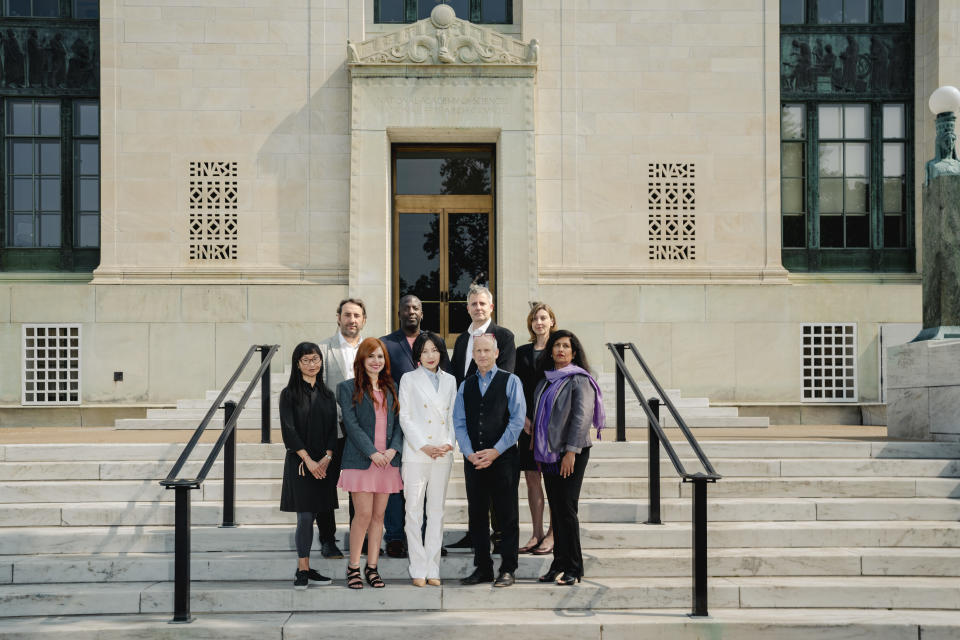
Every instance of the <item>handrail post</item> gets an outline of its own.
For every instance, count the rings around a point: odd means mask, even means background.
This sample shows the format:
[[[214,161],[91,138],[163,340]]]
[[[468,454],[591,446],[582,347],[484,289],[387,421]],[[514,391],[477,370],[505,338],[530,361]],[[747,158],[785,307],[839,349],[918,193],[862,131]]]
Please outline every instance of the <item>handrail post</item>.
[[[236,437],[237,429],[236,424],[228,435],[224,448],[223,475],[223,493],[222,528],[236,528],[235,513],[236,467]],[[237,405],[235,401],[227,401],[224,406],[224,427],[228,424],[236,409]]]
[[[660,442],[652,421],[648,420],[648,518],[645,524],[662,524],[660,510],[661,505],[660,496]],[[648,403],[651,411],[658,421],[660,416],[659,412],[660,402],[659,398],[651,398]]]
[[[270,400],[271,390],[271,368],[269,362],[264,370],[261,380],[261,443],[268,444],[271,442],[271,435],[270,431],[271,421]],[[260,345],[261,358],[261,362],[265,361],[268,357],[270,352],[270,345]]]
[[[174,572],[174,616],[170,623],[188,623],[193,621],[190,611],[190,597],[191,531],[190,491],[193,487],[186,485],[176,485],[175,490],[175,549]]]
[[[695,477],[691,480],[693,484],[692,521],[693,606],[692,617],[708,617],[707,578],[707,485],[708,477]]]
[[[625,377],[624,372],[619,366],[615,366],[615,373],[616,416],[616,442],[626,442],[625,411]],[[622,361],[624,361],[625,355],[625,345],[617,342],[614,346]]]

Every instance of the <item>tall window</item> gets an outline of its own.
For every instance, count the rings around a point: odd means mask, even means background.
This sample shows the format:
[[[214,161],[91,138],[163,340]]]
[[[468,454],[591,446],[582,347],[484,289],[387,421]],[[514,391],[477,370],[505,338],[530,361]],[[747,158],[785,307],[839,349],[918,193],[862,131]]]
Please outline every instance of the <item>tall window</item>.
[[[445,3],[451,6],[458,17],[475,23],[496,24],[513,24],[513,0],[447,0]],[[438,4],[437,0],[374,0],[374,22],[379,23],[409,23],[429,17],[432,10]]]
[[[912,2],[904,0],[781,0],[781,194],[783,262],[792,271],[914,271],[912,177],[905,169],[912,164],[913,41]]]
[[[11,100],[7,103],[6,125],[7,155],[6,205],[9,223],[9,247],[61,247],[61,191],[61,122],[59,101]]]
[[[0,67],[0,271],[92,271],[99,263],[100,227],[99,96],[99,29],[97,0],[0,0],[0,54],[3,58]]]

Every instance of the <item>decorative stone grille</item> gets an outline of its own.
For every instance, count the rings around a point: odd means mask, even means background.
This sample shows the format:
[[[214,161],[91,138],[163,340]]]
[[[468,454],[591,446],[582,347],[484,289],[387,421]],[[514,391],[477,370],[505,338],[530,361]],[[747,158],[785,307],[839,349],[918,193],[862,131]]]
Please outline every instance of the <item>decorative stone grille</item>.
[[[696,258],[696,217],[694,213],[696,202],[695,183],[695,163],[649,163],[648,168],[648,224],[649,260],[691,260]]]
[[[855,402],[858,396],[857,387],[857,342],[856,325],[852,323],[803,323],[802,328],[803,369],[802,382],[802,400],[810,402]]]
[[[236,260],[238,241],[238,181],[229,179],[238,177],[238,163],[234,161],[200,161],[189,163],[189,256],[189,260]]]
[[[79,324],[23,324],[22,405],[51,405],[80,404],[80,370],[81,328]]]

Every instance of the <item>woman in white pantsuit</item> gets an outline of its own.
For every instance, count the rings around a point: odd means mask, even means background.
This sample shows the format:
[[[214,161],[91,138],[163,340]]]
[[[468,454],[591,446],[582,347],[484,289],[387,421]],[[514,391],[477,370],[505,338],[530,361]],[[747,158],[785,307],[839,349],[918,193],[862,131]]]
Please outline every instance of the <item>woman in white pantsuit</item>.
[[[452,416],[456,390],[455,377],[443,370],[448,357],[440,337],[428,331],[422,331],[412,346],[413,358],[420,366],[402,377],[399,390],[399,418],[404,437],[401,471],[406,505],[405,526],[410,564],[409,572],[414,586],[441,585],[439,567],[442,545],[444,506],[448,482],[452,467],[455,438]],[[426,504],[426,528],[423,534],[424,501]]]

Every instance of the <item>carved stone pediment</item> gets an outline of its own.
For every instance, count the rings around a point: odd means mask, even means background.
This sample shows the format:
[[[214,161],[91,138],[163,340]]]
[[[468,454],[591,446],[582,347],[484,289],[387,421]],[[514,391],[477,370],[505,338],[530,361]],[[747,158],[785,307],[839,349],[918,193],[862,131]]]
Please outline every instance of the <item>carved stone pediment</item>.
[[[456,17],[453,9],[449,5],[440,4],[433,9],[430,18],[418,21],[397,31],[379,36],[359,43],[348,42],[348,62],[352,67],[374,65],[537,65],[539,45],[536,39],[525,43],[488,28],[482,27]]]

